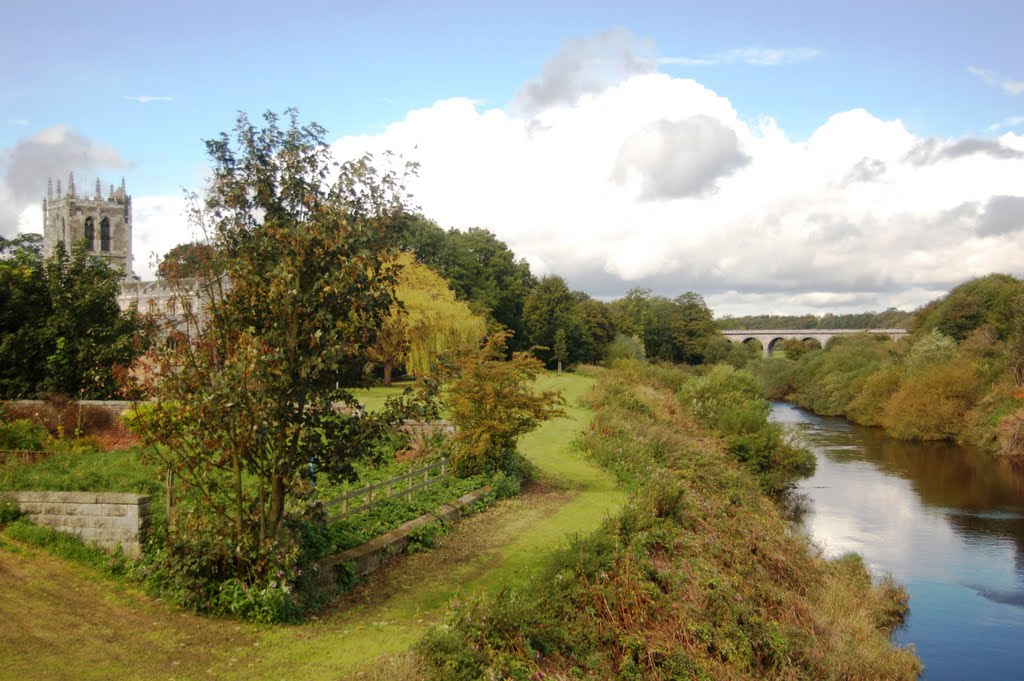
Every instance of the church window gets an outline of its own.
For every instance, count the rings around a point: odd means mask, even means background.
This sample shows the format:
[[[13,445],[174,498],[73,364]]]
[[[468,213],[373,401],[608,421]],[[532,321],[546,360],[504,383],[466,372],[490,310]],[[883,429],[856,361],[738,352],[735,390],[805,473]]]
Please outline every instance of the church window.
[[[90,251],[95,250],[95,230],[93,218],[91,216],[86,218],[84,228],[84,236],[86,243],[86,249]]]
[[[109,252],[111,249],[111,237],[110,222],[109,218],[105,217],[101,219],[100,230],[100,247],[102,252]]]

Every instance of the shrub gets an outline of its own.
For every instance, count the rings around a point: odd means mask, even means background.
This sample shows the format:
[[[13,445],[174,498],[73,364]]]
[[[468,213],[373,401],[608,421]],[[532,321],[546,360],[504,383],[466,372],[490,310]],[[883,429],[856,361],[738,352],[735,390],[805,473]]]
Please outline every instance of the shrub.
[[[894,393],[900,388],[901,372],[894,365],[888,364],[882,366],[861,380],[859,389],[847,408],[847,417],[860,424],[871,426],[880,426],[884,424],[885,412],[888,402]]]
[[[977,385],[974,366],[968,359],[957,358],[947,362],[930,365],[916,373],[905,376],[899,387],[887,403],[884,411],[883,424],[888,432],[896,438],[916,440],[956,439],[965,428],[965,417],[974,402]]]
[[[628,360],[643,361],[647,358],[643,342],[638,336],[629,336],[618,333],[606,349],[605,358],[606,364],[611,365],[621,360]]]
[[[678,397],[681,403],[700,421],[723,437],[729,452],[757,477],[763,489],[774,494],[785,490],[798,478],[814,473],[815,461],[812,453],[787,441],[780,425],[769,423],[770,405],[761,395],[761,388],[754,376],[746,371],[738,371],[727,365],[717,365],[704,376],[692,379],[679,390]]]
[[[49,438],[46,429],[41,425],[33,421],[25,419],[18,419],[8,422],[0,421],[0,449],[43,451],[44,445]]]
[[[504,359],[508,332],[500,332],[491,336],[481,349],[464,354],[457,363],[453,377],[448,383],[446,402],[450,412],[450,420],[456,428],[453,444],[452,462],[457,473],[463,476],[507,470],[519,462],[516,445],[519,437],[533,430],[543,421],[563,413],[559,407],[564,401],[556,391],[534,392],[533,382],[543,369],[541,361],[526,353],[515,353],[509,360]]]
[[[13,522],[22,517],[22,514],[18,505],[0,496],[0,526]]]

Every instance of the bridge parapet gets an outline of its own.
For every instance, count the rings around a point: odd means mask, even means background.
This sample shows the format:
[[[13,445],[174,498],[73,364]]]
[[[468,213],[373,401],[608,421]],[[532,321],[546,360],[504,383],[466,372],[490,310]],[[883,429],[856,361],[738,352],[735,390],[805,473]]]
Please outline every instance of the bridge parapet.
[[[852,335],[864,333],[880,335],[887,335],[894,338],[899,338],[910,334],[906,329],[889,328],[891,329],[769,329],[747,330],[723,330],[722,334],[733,343],[745,343],[752,340],[758,340],[761,344],[764,357],[770,357],[777,343],[787,339],[806,340],[815,340],[823,346],[835,336],[844,335]]]

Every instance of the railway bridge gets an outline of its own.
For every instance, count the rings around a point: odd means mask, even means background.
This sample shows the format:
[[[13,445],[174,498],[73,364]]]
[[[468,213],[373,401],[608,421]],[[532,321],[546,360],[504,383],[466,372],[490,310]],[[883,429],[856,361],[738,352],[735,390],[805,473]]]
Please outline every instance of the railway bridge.
[[[733,343],[746,343],[756,340],[760,342],[765,357],[770,357],[778,344],[787,339],[806,340],[814,340],[822,347],[835,336],[865,333],[883,335],[897,338],[910,335],[906,329],[889,328],[891,329],[784,329],[768,330],[764,329],[754,330],[725,330],[721,333]]]

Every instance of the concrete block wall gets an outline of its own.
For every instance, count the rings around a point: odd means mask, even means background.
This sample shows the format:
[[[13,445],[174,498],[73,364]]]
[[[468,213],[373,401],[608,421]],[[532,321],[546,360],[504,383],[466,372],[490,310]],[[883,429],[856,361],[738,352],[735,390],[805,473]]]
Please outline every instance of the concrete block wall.
[[[124,493],[60,492],[35,491],[31,492],[4,492],[0,493],[18,505],[31,522],[77,536],[86,542],[92,542],[104,549],[112,551],[120,546],[127,555],[138,556],[150,526],[150,496]]]

